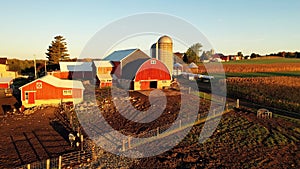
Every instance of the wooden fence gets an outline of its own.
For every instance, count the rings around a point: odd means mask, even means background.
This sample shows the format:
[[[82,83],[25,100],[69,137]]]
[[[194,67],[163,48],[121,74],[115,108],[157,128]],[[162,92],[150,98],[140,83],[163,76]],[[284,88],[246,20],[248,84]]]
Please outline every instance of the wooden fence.
[[[72,152],[65,154],[61,155],[61,156],[45,160],[35,162],[18,167],[15,168],[17,169],[54,169],[52,168],[60,169],[70,167],[78,166],[83,165],[87,165],[93,161],[93,151],[91,150],[86,150],[84,151],[78,151]]]

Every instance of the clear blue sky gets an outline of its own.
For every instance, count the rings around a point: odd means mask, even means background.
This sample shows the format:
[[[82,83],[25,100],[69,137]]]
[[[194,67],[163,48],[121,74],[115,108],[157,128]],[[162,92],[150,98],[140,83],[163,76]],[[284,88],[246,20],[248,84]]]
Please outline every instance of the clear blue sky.
[[[160,12],[177,16],[189,22],[198,28],[207,38],[216,50],[225,54],[236,54],[239,50],[246,54],[250,54],[253,52],[263,54],[282,51],[300,51],[300,11],[300,1],[296,0],[208,0],[202,1],[198,0],[188,1],[170,0],[160,1],[156,0],[144,1],[131,0],[127,1],[108,1],[92,0],[86,1],[66,0],[62,1],[56,0],[47,1],[37,0],[0,0],[0,56],[5,56],[12,58],[32,59],[34,54],[39,58],[45,58],[45,53],[54,36],[59,35],[63,35],[66,39],[71,57],[78,57],[84,46],[91,37],[104,26],[120,18],[134,14],[146,12]],[[185,49],[175,49],[181,51]],[[129,44],[130,47],[135,44]]]

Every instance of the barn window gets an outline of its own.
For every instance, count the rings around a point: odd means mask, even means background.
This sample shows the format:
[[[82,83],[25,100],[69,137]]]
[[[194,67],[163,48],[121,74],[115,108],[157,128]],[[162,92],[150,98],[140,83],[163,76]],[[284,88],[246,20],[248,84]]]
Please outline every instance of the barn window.
[[[38,89],[42,89],[42,82],[37,82],[36,85],[37,90]]]
[[[151,60],[151,64],[156,64],[156,60]]]
[[[25,92],[25,100],[28,100],[28,92]]]
[[[72,90],[63,90],[63,95],[72,95]]]

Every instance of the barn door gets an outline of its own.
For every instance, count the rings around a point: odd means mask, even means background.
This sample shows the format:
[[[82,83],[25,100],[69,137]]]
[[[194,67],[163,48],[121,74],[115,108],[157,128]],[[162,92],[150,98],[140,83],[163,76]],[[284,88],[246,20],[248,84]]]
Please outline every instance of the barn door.
[[[34,104],[35,102],[35,92],[29,92],[31,91],[25,93],[25,100],[26,100],[28,104]]]

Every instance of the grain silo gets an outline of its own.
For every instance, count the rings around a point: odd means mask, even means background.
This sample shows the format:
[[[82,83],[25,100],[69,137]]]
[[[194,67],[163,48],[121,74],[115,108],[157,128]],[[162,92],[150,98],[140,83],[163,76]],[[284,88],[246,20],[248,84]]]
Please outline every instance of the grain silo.
[[[167,67],[171,75],[173,72],[173,43],[171,38],[165,35],[165,36],[160,37],[157,43],[158,50],[157,51],[157,59],[163,62]]]

